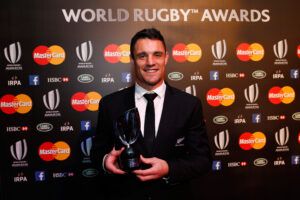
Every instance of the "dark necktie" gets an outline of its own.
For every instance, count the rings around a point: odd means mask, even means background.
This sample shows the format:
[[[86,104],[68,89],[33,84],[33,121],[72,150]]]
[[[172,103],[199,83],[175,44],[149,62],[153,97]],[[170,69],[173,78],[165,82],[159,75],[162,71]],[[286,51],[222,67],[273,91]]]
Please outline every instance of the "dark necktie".
[[[153,100],[156,98],[157,94],[155,93],[150,93],[148,94],[144,94],[144,96],[147,100],[147,104],[145,117],[144,130],[144,139],[146,147],[147,148],[149,152],[151,152],[154,139],[155,139],[155,113]]]

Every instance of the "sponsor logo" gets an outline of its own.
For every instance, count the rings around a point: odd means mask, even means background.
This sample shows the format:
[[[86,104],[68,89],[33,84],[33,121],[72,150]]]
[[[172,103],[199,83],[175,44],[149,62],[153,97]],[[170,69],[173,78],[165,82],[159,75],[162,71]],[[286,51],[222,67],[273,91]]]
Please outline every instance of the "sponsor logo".
[[[121,81],[124,83],[128,83],[132,82],[132,74],[129,72],[122,72],[121,75]]]
[[[168,74],[168,78],[171,80],[176,81],[182,80],[184,76],[181,72],[172,72]]]
[[[14,184],[15,183],[29,182],[28,181],[28,179],[26,175],[22,172],[18,172],[16,176],[13,177]]]
[[[0,100],[0,107],[3,113],[4,112],[6,114],[13,114],[17,112],[17,113],[24,114],[28,113],[32,108],[32,101],[30,97],[28,95],[24,94],[20,94],[16,96],[9,94],[5,94],[7,95],[2,96]]]
[[[199,72],[195,72],[193,73],[195,74],[191,75],[191,79],[189,80],[194,81],[198,81],[203,80],[202,74],[201,76]]]
[[[299,79],[299,69],[291,69],[290,72],[290,77],[293,79]]]
[[[268,93],[268,97],[269,101],[273,104],[281,104],[279,103],[289,104],[293,102],[295,98],[295,92],[293,88],[289,86],[285,86],[281,88],[282,87],[275,86],[271,88]]]
[[[66,56],[65,52],[63,48],[57,45],[54,45],[49,47],[41,45],[37,47],[36,47],[33,52],[33,58],[35,62],[39,65],[46,65],[50,63],[50,64],[54,65],[58,65],[64,62]]]
[[[273,49],[274,53],[277,58],[274,63],[276,65],[287,65],[288,63],[288,62],[285,58],[285,57],[287,54],[288,48],[287,39],[283,39],[285,40],[278,41],[276,45],[275,43],[273,46]]]
[[[215,156],[222,156],[229,155],[228,149],[227,151],[226,149],[229,143],[229,135],[228,130],[224,130],[226,131],[222,131],[218,133],[218,134],[214,136],[214,140],[215,146],[219,149],[215,152]]]
[[[35,181],[38,182],[42,182],[46,180],[46,172],[44,171],[35,171],[34,175],[35,173]]]
[[[276,70],[274,74],[273,72],[272,78],[275,79],[284,79],[284,74],[280,71],[282,70]]]
[[[267,120],[269,121],[284,120],[286,119],[286,116],[284,115],[269,115],[271,116],[267,116]]]
[[[300,112],[297,112],[293,114],[292,117],[294,120],[299,121],[300,121]]]
[[[57,142],[53,144],[52,142],[45,142],[40,145],[38,151],[40,158],[45,161],[51,161],[55,159],[59,161],[61,161],[65,160],[70,156],[71,150],[69,146],[66,142],[60,141]]]
[[[91,111],[97,111],[98,109],[99,103],[102,97],[99,93],[93,91],[91,92],[86,93],[82,92],[78,92],[74,94],[71,98],[71,105],[74,110],[81,112],[88,110]]]
[[[285,160],[281,157],[277,157],[275,161],[274,159],[274,166],[284,166],[285,164]]]
[[[54,172],[53,171],[52,176],[54,179],[61,178],[65,178],[72,177],[76,174],[73,172]]]
[[[194,96],[197,96],[196,87],[195,85],[189,85],[191,86],[187,86],[185,89],[185,92]]]
[[[28,126],[7,126],[6,128],[6,132],[25,132],[29,130]]]
[[[252,123],[261,123],[261,118],[262,118],[260,113],[253,113],[252,116]]]
[[[252,148],[258,150],[258,149],[262,149],[265,145],[266,143],[266,139],[265,134],[261,132],[257,132],[253,133],[253,134],[249,132],[244,132],[246,133],[242,133],[239,138],[239,145],[241,149],[246,150],[251,150]]]
[[[226,124],[228,122],[228,118],[226,116],[220,115],[218,116],[217,116],[213,118],[213,122],[216,124]]]
[[[62,83],[60,82],[64,83],[69,82],[69,77],[48,77],[47,80],[48,83]]]
[[[249,87],[244,89],[244,94],[245,98],[248,103],[246,104],[245,109],[258,109],[259,107],[260,106],[256,103],[255,102],[257,101],[259,94],[258,84],[256,83],[249,86]]]
[[[267,74],[266,73],[265,71],[261,70],[257,70],[253,72],[252,73],[252,77],[256,79],[261,79],[265,78]]]
[[[222,169],[222,164],[220,160],[214,160],[212,164],[212,170],[214,171],[218,171]]]
[[[238,161],[236,162],[228,162],[227,164],[228,168],[239,167],[246,167],[247,166],[247,162],[245,161]]]
[[[289,128],[287,127],[283,127],[285,128],[282,128],[278,131],[275,133],[275,137],[276,143],[280,146],[276,147],[276,152],[284,152],[289,151],[289,147],[287,146],[286,145],[289,139]]]
[[[74,131],[74,129],[72,125],[70,125],[70,122],[66,122],[60,127],[60,131],[63,132],[70,132]]]
[[[80,143],[81,150],[84,156],[85,156],[82,162],[85,163],[89,163],[91,162],[90,157],[90,153],[92,146],[92,137],[90,137],[86,139]]]
[[[112,77],[110,73],[106,73],[108,74],[105,74],[105,76],[101,78],[101,83],[114,83],[114,78]]]
[[[206,95],[206,99],[209,105],[213,106],[214,107],[221,105],[225,106],[229,106],[233,104],[235,100],[235,95],[233,91],[229,88],[224,88],[220,90],[221,89],[215,88],[213,88],[209,90]]]
[[[210,80],[217,81],[215,80],[219,80],[219,71],[210,71]]]
[[[264,158],[258,158],[256,159],[255,159],[253,163],[254,165],[259,167],[266,166],[268,164],[268,160]]]
[[[40,132],[51,132],[49,131],[53,130],[53,125],[49,123],[39,123],[36,127],[36,129]]]
[[[246,120],[241,113],[240,115],[237,115],[239,116],[235,119],[234,120],[234,124],[246,124]]]
[[[7,85],[10,86],[18,86],[22,85],[21,81],[19,80],[17,76],[12,76],[10,80],[7,81]]]
[[[243,61],[245,62],[250,60],[255,61],[260,61],[264,56],[264,49],[262,45],[258,43],[249,44],[247,43],[242,43],[237,47],[236,52],[236,54],[239,60]]]
[[[294,165],[300,165],[300,155],[292,155],[291,158],[291,164]]]
[[[78,58],[81,62],[79,62],[77,68],[84,68],[86,69],[93,68],[93,64],[90,61],[91,58],[93,53],[93,47],[91,41],[87,41],[82,43],[76,47],[76,54]]]
[[[119,45],[113,44],[109,44],[109,45],[105,47],[103,54],[104,54],[104,58],[107,62],[115,64],[114,63],[122,62],[120,63],[129,63],[130,61],[130,46],[127,44],[122,44],[118,46]]]
[[[6,69],[7,70],[22,70],[22,66],[19,64],[18,63],[20,60],[22,54],[20,42],[16,42],[11,44],[7,47],[4,48],[4,53],[6,60],[11,64],[7,64]]]
[[[32,86],[38,86],[40,84],[40,80],[39,75],[29,75],[29,85]]]
[[[87,120],[89,121],[80,121],[81,129],[81,131],[91,131],[92,127],[91,125],[91,121]]]
[[[45,114],[45,117],[59,117],[61,116],[60,112],[56,110],[58,107],[60,103],[60,95],[58,89],[57,89],[49,91],[46,95],[45,93],[43,96],[43,102],[45,106],[48,110]]]
[[[227,79],[240,78],[245,78],[245,73],[241,72],[239,73],[226,73],[225,76]]]
[[[83,83],[89,83],[93,82],[94,78],[95,77],[90,74],[82,74],[77,77],[78,82]]]
[[[99,173],[99,171],[93,168],[90,168],[86,169],[82,171],[82,175],[87,178],[92,178],[98,175]]]
[[[178,43],[173,47],[172,52],[173,59],[177,62],[181,63],[186,61],[191,62],[196,62],[200,60],[202,56],[202,52],[201,48],[197,44],[193,43],[186,45],[182,43]]]
[[[24,161],[24,159],[26,156],[28,152],[28,150],[27,143],[25,139],[15,142],[13,145],[10,146],[10,152],[15,161],[13,161],[12,166],[13,167],[28,167],[28,165],[27,161]]]
[[[213,65],[216,66],[223,66],[227,65],[226,59],[225,61],[224,58],[226,54],[227,49],[226,45],[226,41],[223,39],[224,40],[220,40],[216,42],[216,43],[211,46],[212,53],[215,59],[213,62]]]

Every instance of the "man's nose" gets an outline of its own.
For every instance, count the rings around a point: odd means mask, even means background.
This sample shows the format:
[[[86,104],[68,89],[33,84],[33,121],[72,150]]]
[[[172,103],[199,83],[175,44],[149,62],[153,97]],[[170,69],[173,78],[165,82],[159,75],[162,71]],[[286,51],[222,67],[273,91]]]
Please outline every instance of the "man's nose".
[[[152,65],[156,62],[154,62],[154,58],[153,55],[149,55],[147,58],[147,63],[148,65]]]

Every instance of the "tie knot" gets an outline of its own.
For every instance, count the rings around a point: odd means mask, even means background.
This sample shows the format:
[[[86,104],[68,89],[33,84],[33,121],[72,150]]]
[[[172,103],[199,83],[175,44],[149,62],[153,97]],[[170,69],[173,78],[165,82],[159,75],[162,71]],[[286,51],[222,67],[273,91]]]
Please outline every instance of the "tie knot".
[[[157,96],[157,94],[155,93],[146,93],[145,95],[144,93],[144,97],[147,99],[148,103],[149,101],[153,102],[153,101]]]

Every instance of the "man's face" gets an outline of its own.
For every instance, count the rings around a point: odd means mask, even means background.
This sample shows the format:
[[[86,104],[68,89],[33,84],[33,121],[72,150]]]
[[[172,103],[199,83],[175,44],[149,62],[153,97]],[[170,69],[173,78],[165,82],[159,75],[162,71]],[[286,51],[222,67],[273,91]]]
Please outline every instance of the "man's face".
[[[140,39],[136,42],[134,50],[134,61],[137,83],[144,88],[148,90],[152,90],[156,88],[162,84],[164,79],[165,73],[165,67],[167,63],[168,59],[168,54],[167,54],[162,42],[159,40],[154,39],[150,39],[144,38],[146,39]]]

